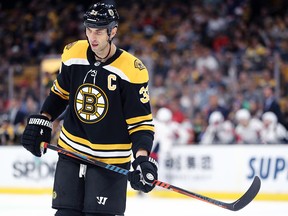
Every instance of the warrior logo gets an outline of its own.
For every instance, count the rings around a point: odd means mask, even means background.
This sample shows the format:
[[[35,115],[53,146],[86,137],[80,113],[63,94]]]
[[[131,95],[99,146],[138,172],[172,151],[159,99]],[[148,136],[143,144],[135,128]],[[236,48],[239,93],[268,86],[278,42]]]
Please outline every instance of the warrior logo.
[[[97,198],[97,203],[101,205],[105,205],[106,202],[108,198],[106,197],[99,196],[95,197]]]
[[[75,101],[74,103],[75,111],[78,117],[82,122],[90,124],[98,122],[106,115],[108,108],[108,102],[107,97],[103,91],[103,90],[96,86],[92,84],[85,83],[79,87],[75,95]]]

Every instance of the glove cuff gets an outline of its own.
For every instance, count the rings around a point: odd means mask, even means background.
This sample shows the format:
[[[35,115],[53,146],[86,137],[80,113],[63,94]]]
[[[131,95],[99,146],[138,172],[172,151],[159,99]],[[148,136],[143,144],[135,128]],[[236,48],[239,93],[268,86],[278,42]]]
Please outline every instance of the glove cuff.
[[[133,161],[132,166],[134,169],[135,171],[137,167],[137,166],[141,164],[143,162],[148,162],[146,161],[152,162],[150,163],[154,165],[152,166],[156,166],[155,167],[158,171],[158,164],[156,160],[148,156],[139,156]]]
[[[31,125],[35,125],[44,126],[50,128],[52,131],[52,123],[47,116],[46,116],[39,114],[35,114],[30,116],[29,117],[27,121],[27,124]]]

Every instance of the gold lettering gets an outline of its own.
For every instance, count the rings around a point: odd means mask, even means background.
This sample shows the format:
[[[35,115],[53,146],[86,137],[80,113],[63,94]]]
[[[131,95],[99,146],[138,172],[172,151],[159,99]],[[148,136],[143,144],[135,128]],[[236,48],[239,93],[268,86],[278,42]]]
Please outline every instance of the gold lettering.
[[[143,95],[142,96],[140,99],[140,100],[142,103],[146,103],[149,102],[150,98],[149,95],[148,86],[146,87],[143,86],[139,91],[139,94]]]
[[[107,79],[108,84],[108,88],[111,92],[112,91],[116,90],[116,86],[117,88],[116,84],[111,83],[114,81],[114,83],[117,79],[116,75],[112,74],[110,74]]]

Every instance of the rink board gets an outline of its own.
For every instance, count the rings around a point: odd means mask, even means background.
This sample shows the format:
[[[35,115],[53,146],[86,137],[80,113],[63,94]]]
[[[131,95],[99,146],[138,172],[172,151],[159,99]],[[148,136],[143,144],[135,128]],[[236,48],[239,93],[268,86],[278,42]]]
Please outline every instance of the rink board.
[[[185,189],[211,197],[222,199],[235,199],[242,195],[248,188],[251,183],[254,176],[257,175],[262,179],[262,187],[257,199],[262,200],[288,200],[288,161],[287,146],[283,145],[275,145],[271,146],[255,145],[244,146],[240,145],[227,146],[223,145],[215,146],[198,146],[189,145],[173,147],[170,152],[159,154],[159,179],[163,181]],[[0,193],[15,194],[46,194],[52,192],[53,180],[57,158],[57,153],[49,151],[43,157],[39,158],[35,157],[20,146],[2,146],[0,149],[0,155],[2,162],[0,165],[1,172],[0,185]],[[159,197],[183,197],[185,196],[158,187],[149,195]],[[135,191],[129,189],[128,196],[136,195]]]

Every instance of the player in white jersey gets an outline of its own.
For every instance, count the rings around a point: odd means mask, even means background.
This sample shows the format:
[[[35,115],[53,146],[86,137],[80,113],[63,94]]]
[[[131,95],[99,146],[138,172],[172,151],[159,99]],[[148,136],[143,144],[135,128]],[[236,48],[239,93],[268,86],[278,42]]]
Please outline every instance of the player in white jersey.
[[[223,114],[222,113],[218,111],[213,111],[215,112],[212,112],[209,118],[209,124],[203,134],[200,141],[201,144],[231,144],[233,143],[235,139],[234,132],[234,127],[231,121],[227,120],[224,120]]]
[[[260,142],[260,131],[262,127],[262,124],[260,120],[255,118],[251,118],[251,116],[250,112],[246,109],[239,109],[235,114],[235,120],[236,122],[235,131],[237,138],[237,143],[240,144],[259,144]]]
[[[286,129],[282,124],[278,122],[277,116],[272,112],[265,112],[262,116],[263,127],[262,128],[261,133],[260,131],[261,141],[265,144],[287,144],[288,138],[288,133]]]

